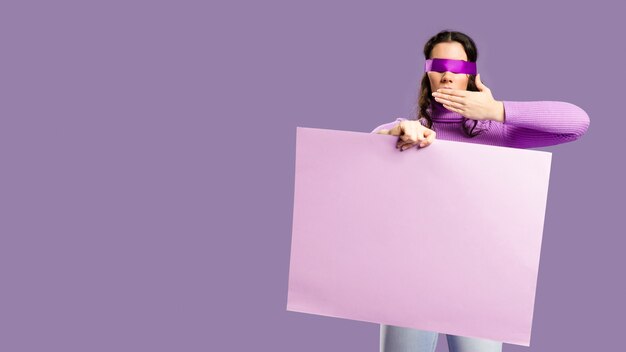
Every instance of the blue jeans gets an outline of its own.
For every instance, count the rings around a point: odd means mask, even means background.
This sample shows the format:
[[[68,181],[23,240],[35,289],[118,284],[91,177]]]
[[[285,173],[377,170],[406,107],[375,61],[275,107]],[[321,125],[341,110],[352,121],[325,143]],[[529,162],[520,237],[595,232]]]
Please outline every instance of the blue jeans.
[[[436,347],[439,333],[402,327],[380,324],[380,352],[434,352]],[[502,342],[490,340],[466,337],[446,334],[449,348],[449,352],[502,352]]]

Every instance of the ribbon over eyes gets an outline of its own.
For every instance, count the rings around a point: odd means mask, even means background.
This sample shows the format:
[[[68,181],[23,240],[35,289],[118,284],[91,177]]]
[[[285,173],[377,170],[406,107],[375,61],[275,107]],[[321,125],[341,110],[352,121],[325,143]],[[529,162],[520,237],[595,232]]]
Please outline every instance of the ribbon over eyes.
[[[462,60],[442,59],[429,59],[425,61],[424,72],[432,71],[441,72],[445,72],[447,71],[455,73],[460,73],[476,75],[477,71],[476,66],[476,62],[470,62]]]

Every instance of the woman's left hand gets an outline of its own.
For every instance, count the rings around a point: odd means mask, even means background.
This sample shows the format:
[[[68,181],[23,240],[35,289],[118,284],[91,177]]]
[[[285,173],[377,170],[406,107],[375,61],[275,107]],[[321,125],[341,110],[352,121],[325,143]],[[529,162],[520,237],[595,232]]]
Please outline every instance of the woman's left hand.
[[[493,97],[490,89],[481,82],[479,73],[476,78],[476,85],[479,90],[478,92],[472,91],[452,89],[438,89],[433,95],[436,101],[440,103],[448,110],[456,112],[469,119],[478,120],[492,120],[504,122],[504,104],[500,101],[496,101]]]

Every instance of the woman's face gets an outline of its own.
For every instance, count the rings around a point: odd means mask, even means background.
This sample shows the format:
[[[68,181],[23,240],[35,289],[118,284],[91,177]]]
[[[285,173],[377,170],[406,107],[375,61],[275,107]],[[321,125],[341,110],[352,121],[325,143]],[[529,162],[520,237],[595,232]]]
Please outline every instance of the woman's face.
[[[434,92],[440,88],[449,88],[453,89],[466,90],[469,82],[469,74],[458,74],[446,71],[445,73],[431,71],[427,72],[430,82],[431,91]],[[467,61],[467,56],[463,47],[459,42],[454,41],[452,42],[444,42],[436,44],[432,49],[430,58],[462,60]]]

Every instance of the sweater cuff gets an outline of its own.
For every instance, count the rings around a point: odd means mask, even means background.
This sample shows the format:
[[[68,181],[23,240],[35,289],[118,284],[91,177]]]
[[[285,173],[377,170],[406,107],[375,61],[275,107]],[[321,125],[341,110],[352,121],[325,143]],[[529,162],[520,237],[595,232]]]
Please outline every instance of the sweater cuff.
[[[560,104],[560,102],[547,102],[543,101],[539,102],[525,101],[503,101],[504,109],[504,119],[503,124],[508,125],[529,128],[538,128],[538,119],[548,114],[549,117],[552,118],[551,110],[554,110],[554,103]]]
[[[394,127],[397,123],[401,121],[406,120],[405,118],[397,118],[395,121],[387,123],[380,125],[374,129],[371,133],[378,133],[378,131],[385,129],[385,130],[389,130]]]
[[[524,108],[525,102],[503,101],[504,109],[504,119],[503,124],[514,125],[526,125],[531,124],[536,121],[536,117],[528,113],[528,108]]]

